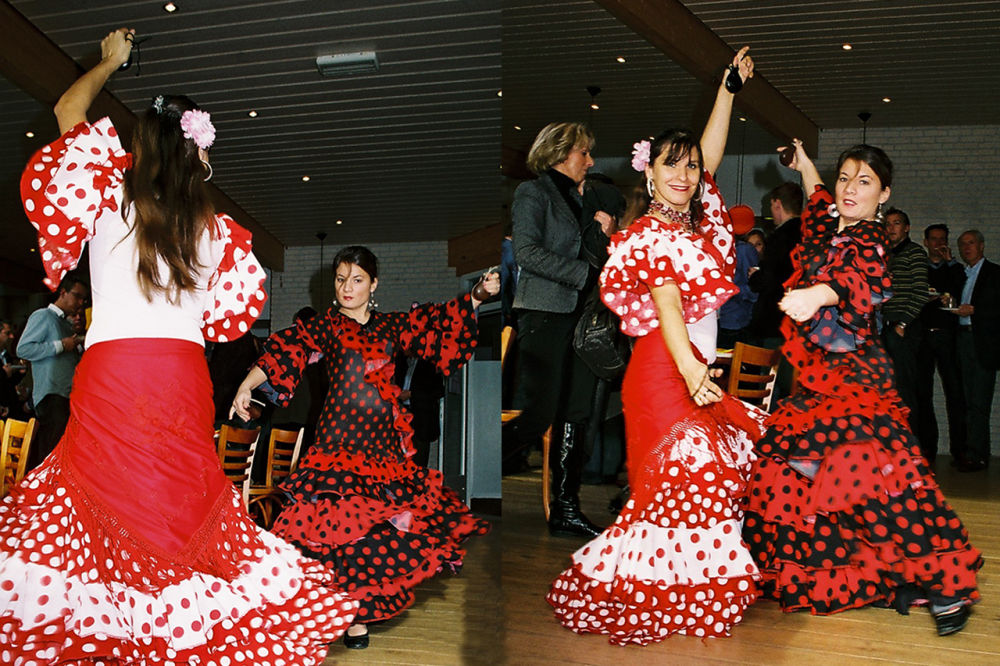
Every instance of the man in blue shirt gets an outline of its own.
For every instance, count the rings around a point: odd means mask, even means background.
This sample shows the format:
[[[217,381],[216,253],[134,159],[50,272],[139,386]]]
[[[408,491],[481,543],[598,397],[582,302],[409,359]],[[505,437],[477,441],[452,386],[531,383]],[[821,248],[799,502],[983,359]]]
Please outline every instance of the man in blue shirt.
[[[967,425],[966,458],[959,466],[959,471],[972,472],[983,470],[988,466],[990,453],[990,416],[995,387],[997,370],[1000,366],[1000,347],[996,343],[1000,330],[1000,266],[984,259],[984,237],[979,230],[968,230],[958,238],[959,253],[965,265],[966,278],[957,312],[959,319],[957,338],[957,350],[966,403],[966,421]]]
[[[28,468],[34,470],[54,448],[65,430],[69,416],[69,398],[75,368],[79,358],[77,347],[83,340],[82,336],[75,336],[73,326],[66,318],[81,311],[88,298],[88,286],[78,277],[67,275],[59,285],[56,300],[48,306],[32,313],[28,320],[17,347],[18,356],[31,362],[33,383],[32,397],[38,424],[38,428],[29,453]]]

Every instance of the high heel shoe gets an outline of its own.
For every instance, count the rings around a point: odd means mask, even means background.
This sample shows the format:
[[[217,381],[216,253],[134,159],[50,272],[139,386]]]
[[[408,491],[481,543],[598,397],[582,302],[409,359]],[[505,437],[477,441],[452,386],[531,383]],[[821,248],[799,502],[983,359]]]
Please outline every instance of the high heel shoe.
[[[366,625],[361,625],[365,627],[365,633],[353,636],[349,634],[350,627],[343,637],[343,641],[346,648],[351,649],[366,649],[369,645],[369,635]]]

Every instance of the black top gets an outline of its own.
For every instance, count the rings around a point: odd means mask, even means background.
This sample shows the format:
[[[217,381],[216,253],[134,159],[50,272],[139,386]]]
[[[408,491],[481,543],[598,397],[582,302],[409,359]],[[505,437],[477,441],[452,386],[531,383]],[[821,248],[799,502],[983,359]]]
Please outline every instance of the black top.
[[[801,218],[795,217],[787,220],[767,238],[764,251],[757,270],[750,276],[748,282],[751,290],[757,293],[758,297],[748,329],[751,334],[760,338],[775,338],[781,336],[779,328],[783,315],[777,306],[784,293],[784,283],[791,275],[793,271],[791,252],[801,241]]]

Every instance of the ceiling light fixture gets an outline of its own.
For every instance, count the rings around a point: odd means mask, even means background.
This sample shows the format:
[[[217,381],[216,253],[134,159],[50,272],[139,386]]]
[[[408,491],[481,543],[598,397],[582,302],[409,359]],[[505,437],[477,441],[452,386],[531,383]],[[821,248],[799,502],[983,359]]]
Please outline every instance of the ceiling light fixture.
[[[596,101],[597,96],[601,93],[602,89],[598,86],[591,85],[586,87],[586,90],[591,97],[590,110],[597,110],[600,108]]]
[[[883,97],[882,100],[882,102],[886,103],[890,103],[892,101],[890,97]]]
[[[340,219],[339,219],[335,221],[336,225],[340,225],[344,222]]]
[[[853,49],[852,45],[848,43],[844,43],[841,48],[846,51],[849,51]]]
[[[514,129],[517,131],[521,131],[522,129],[522,127],[518,125],[514,125]]]
[[[738,119],[742,122],[746,122],[747,120],[748,119],[744,116],[739,116]]]
[[[321,75],[329,77],[337,77],[349,75],[379,72],[379,65],[377,55],[373,50],[360,52],[345,53],[317,56],[316,65]]]
[[[625,63],[626,61],[625,57],[621,56],[617,56],[616,61],[619,63]]]
[[[252,118],[256,118],[258,116],[258,112],[255,110],[251,110],[248,112],[248,116]]]
[[[600,106],[596,103],[591,103],[590,108],[593,110],[599,110]]]
[[[34,138],[35,135],[33,131],[27,131],[25,135],[28,138]]]
[[[163,10],[168,13],[172,13],[178,10],[178,6],[173,2],[167,2],[162,6]]]
[[[310,180],[310,176],[306,175],[305,175],[300,179],[304,182],[309,182]]]
[[[497,96],[502,98],[503,92],[502,94],[502,90],[498,90],[497,95]]]

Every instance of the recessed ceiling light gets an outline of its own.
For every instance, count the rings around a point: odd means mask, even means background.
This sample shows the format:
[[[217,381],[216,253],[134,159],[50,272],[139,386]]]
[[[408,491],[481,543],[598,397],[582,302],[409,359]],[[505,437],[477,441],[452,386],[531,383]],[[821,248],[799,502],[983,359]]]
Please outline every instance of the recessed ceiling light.
[[[883,97],[882,100],[885,103],[889,103],[892,101],[890,97]]]
[[[616,61],[619,63],[625,63],[626,61],[625,57],[621,56],[617,56]]]
[[[30,247],[30,252],[34,253],[35,251],[36,253],[36,248],[32,247],[31,249]]]
[[[498,97],[502,97],[502,90],[498,90],[497,95]]]
[[[841,48],[846,51],[852,50],[852,45],[848,43],[844,43]]]
[[[517,131],[521,131],[522,127],[518,125],[514,125],[514,129]]]
[[[251,110],[248,112],[248,116],[252,118],[254,118],[258,116],[258,112],[255,110]]]
[[[309,182],[310,180],[310,176],[306,175],[305,175],[300,179],[304,182]]]
[[[168,2],[163,5],[163,10],[169,13],[173,13],[178,9],[177,5],[173,2]]]
[[[25,135],[28,138],[34,138],[35,134],[31,131],[27,131]]]
[[[597,110],[600,108],[598,104],[596,103],[592,103],[589,107],[593,110]]]
[[[340,225],[344,222],[340,219],[339,219],[335,222],[336,225]]]
[[[738,119],[742,122],[746,122],[747,120],[748,119],[744,116],[739,116]]]

